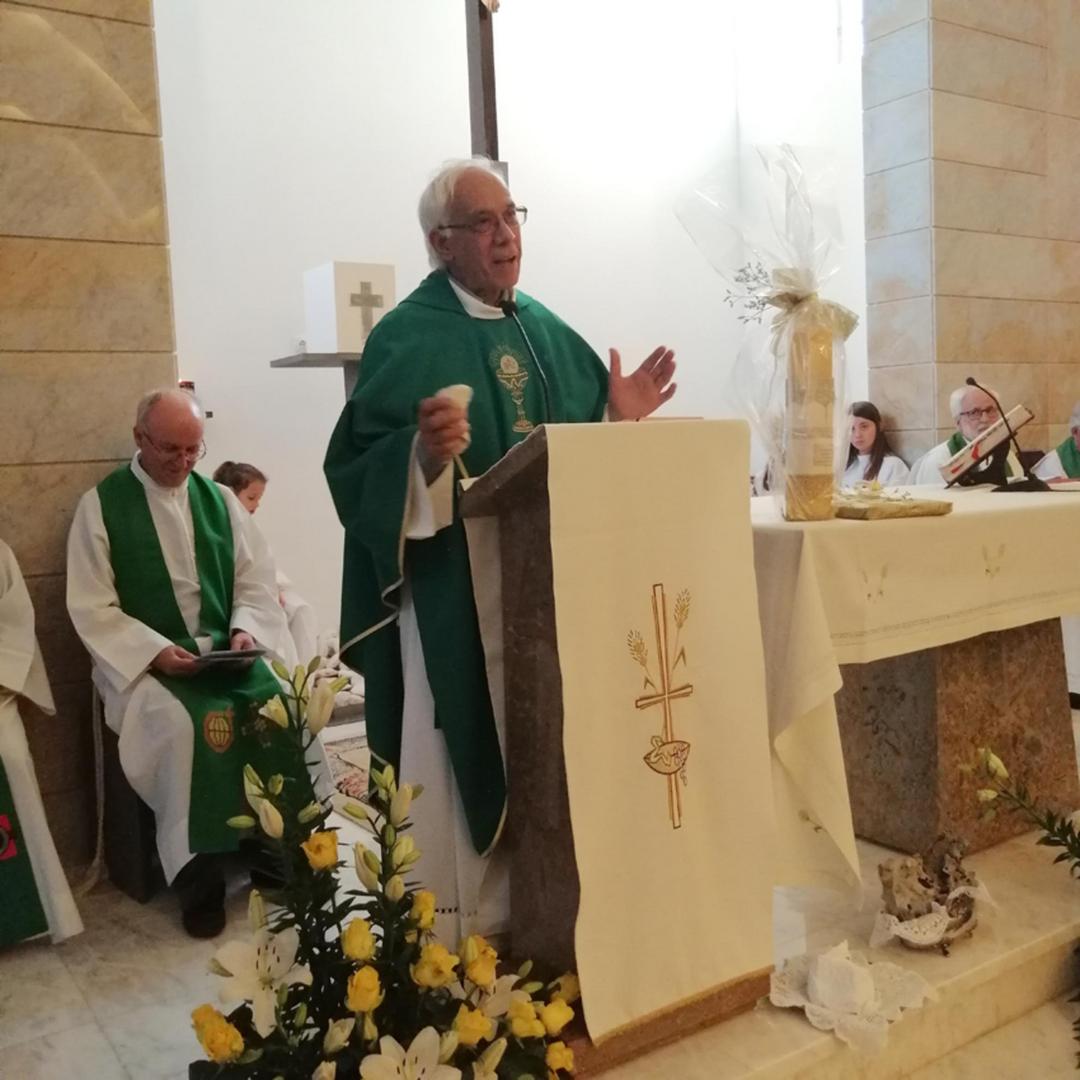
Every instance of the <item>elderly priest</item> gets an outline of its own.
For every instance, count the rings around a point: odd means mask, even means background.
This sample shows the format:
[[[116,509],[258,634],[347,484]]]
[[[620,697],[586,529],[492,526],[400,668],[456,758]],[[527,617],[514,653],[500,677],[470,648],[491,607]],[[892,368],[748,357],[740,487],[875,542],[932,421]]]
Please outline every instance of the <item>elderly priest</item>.
[[[618,352],[611,350],[611,374],[581,336],[539,302],[517,290],[526,209],[516,204],[497,170],[484,158],[449,163],[435,175],[420,199],[419,218],[433,272],[375,327],[365,345],[358,384],[333,433],[324,467],[346,535],[342,603],[343,656],[366,676],[368,736],[374,753],[398,766],[406,781],[424,783],[425,791],[415,810],[417,846],[423,851],[422,877],[437,895],[440,935],[453,943],[466,933],[504,931],[506,878],[501,859],[486,859],[496,846],[505,817],[505,776],[472,589],[464,525],[456,513],[455,476],[483,473],[540,423],[640,419],[672,396],[673,352],[658,347],[631,376],[622,376]]]
[[[1032,470],[1034,475],[1044,480],[1067,479],[1080,479],[1080,401],[1074,407],[1069,420],[1069,435],[1058,447],[1045,455]]]
[[[280,686],[262,659],[211,665],[199,657],[209,652],[252,650],[258,646],[286,658],[287,625],[276,594],[272,561],[246,510],[231,491],[192,471],[204,453],[202,408],[190,393],[172,389],[150,393],[139,403],[134,430],[135,456],[82,496],[75,513],[68,544],[68,606],[74,626],[94,661],[93,679],[104,699],[106,720],[119,737],[120,764],[132,786],[155,814],[158,849],[165,875],[179,895],[185,929],[194,936],[214,936],[224,927],[224,875],[219,854],[237,849],[239,835],[225,824],[243,805],[242,767],[249,761],[263,774],[296,772],[260,736],[257,710]]]
[[[48,932],[56,943],[82,931],[83,927],[49,829],[20,712],[27,704],[50,716],[56,711],[36,639],[34,609],[13,552],[0,540],[0,946]]]
[[[979,387],[967,385],[956,389],[949,395],[950,411],[958,430],[947,440],[934,447],[913,464],[908,483],[912,485],[944,485],[940,469],[956,454],[995,423],[1002,416],[992,396]],[[1014,450],[1010,447],[1006,464],[1006,476],[1017,477],[1022,475],[1023,470]]]

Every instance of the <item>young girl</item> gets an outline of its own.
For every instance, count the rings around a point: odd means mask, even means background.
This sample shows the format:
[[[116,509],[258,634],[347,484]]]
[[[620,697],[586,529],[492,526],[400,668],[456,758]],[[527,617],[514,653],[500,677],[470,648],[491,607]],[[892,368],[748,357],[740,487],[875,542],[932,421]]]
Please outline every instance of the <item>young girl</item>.
[[[305,664],[318,652],[318,630],[316,618],[311,605],[298,594],[290,581],[280,570],[276,570],[276,583],[279,601],[286,615],[290,634],[295,644],[298,662]],[[258,509],[268,482],[267,476],[255,466],[248,463],[225,461],[213,473],[214,481],[230,488],[251,515]]]
[[[851,436],[847,465],[843,478],[843,486],[848,487],[862,480],[869,481],[876,480],[883,485],[902,485],[908,482],[909,470],[903,461],[893,453],[883,431],[880,413],[875,405],[867,401],[857,401],[850,408],[851,422]]]

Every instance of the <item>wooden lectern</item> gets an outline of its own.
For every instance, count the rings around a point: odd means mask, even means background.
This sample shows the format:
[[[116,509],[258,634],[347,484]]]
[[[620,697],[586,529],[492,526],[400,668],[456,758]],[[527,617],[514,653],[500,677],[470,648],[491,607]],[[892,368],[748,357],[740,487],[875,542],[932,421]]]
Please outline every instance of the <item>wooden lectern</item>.
[[[751,625],[737,631],[759,645],[745,477],[748,433],[738,422],[711,421],[640,424],[567,425],[536,430],[463,493],[458,506],[463,519],[494,518],[498,520],[506,713],[505,750],[509,798],[503,841],[511,858],[511,936],[514,955],[533,958],[544,969],[581,971],[586,1021],[597,1031],[589,1006],[589,985],[620,978],[618,964],[596,963],[588,973],[574,944],[582,895],[571,809],[573,771],[568,779],[569,745],[563,724],[611,725],[614,751],[641,770],[641,821],[648,817],[654,836],[698,843],[724,827],[716,818],[732,818],[730,807],[717,814],[706,786],[732,764],[708,760],[725,722],[734,725],[726,698],[713,692],[711,669],[723,668],[724,660],[706,654],[704,633],[713,618],[730,623],[740,601],[723,614],[724,585],[713,579],[738,574],[750,585]],[[615,496],[608,490],[596,492],[597,529],[611,521],[625,544],[641,550],[644,570],[657,578],[627,576],[626,588],[613,590],[600,559],[590,581],[580,581],[598,610],[613,610],[616,632],[599,631],[619,688],[609,707],[568,715],[558,629],[570,588],[557,586],[558,561],[553,569],[553,511],[557,504],[554,444],[572,442],[563,459],[580,461],[590,483],[603,483],[614,471],[636,478],[628,489],[629,517],[603,518]],[[745,1009],[768,992],[770,966],[761,966],[759,951],[753,970],[731,974],[718,954],[717,978],[699,991],[665,1003],[602,1036],[596,1047],[583,1032],[573,1043],[579,1075],[593,1075]],[[666,503],[653,501],[659,481],[677,471],[687,483],[702,483],[702,505],[709,504],[712,467],[735,475],[724,490],[732,494],[715,520],[732,521],[735,556],[724,562],[707,544],[703,552],[661,560],[650,555],[649,544],[701,546],[702,527],[684,498],[678,507],[687,514],[687,533],[661,529],[661,539],[647,537],[649,516],[664,519]],[[661,725],[661,710],[646,707],[660,702],[669,736],[673,711],[687,752],[689,775],[657,776],[646,768],[648,733]],[[683,664],[664,646],[678,588],[695,583],[690,619],[690,660]],[[648,651],[655,687],[641,691],[641,670],[627,653],[627,631],[619,620],[626,596],[632,592]],[[760,796],[771,811],[767,771],[761,774],[761,756],[768,757],[762,673],[760,703],[755,691],[746,698],[747,726],[761,729],[752,741],[755,776],[766,776]],[[672,895],[670,909],[656,914],[655,934],[666,934],[692,897]],[[611,841],[629,851],[644,841],[630,819]],[[662,460],[694,444],[687,436],[702,436],[702,449],[688,460]],[[598,468],[592,446],[609,453],[609,472],[587,473]],[[639,902],[631,874],[626,883],[626,904]],[[617,767],[593,754],[587,767],[603,770]],[[654,580],[668,576],[666,610],[656,607],[664,588]],[[575,652],[572,663],[596,666],[596,658]],[[673,803],[689,799],[676,825]],[[626,666],[627,697],[621,698],[621,664]],[[482,589],[483,572],[473,551],[474,573]],[[686,686],[672,687],[671,669]]]

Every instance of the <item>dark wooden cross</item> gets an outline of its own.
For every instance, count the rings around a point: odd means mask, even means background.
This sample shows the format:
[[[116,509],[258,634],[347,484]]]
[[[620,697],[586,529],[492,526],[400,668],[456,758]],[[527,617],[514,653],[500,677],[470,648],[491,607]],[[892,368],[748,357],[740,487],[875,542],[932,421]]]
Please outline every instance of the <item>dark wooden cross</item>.
[[[373,294],[371,283],[365,281],[360,284],[360,292],[350,294],[350,306],[362,307],[362,326],[365,339],[373,327],[374,318],[373,309],[384,307],[384,300],[382,294]]]
[[[495,77],[492,18],[492,12],[482,0],[465,0],[471,141],[472,154],[484,154],[493,161],[499,160],[496,106]]]

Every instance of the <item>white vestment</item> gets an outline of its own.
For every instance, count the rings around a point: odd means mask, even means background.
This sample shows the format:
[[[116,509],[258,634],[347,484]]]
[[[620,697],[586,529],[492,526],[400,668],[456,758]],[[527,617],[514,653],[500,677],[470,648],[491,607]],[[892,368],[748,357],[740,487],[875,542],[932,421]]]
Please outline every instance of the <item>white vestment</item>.
[[[173,642],[121,611],[97,488],[82,495],[69,533],[67,599],[71,620],[93,660],[93,680],[104,701],[106,722],[119,736],[119,761],[130,784],[155,813],[158,850],[167,882],[193,857],[187,840],[193,746],[193,725],[187,710],[161,683],[146,674],[155,655]],[[218,484],[228,508],[233,535],[234,587],[230,629],[245,631],[291,670],[295,656],[284,613],[278,601],[272,558],[262,536],[252,525],[251,516],[230,489]],[[199,631],[201,597],[187,484],[174,488],[158,486],[143,470],[136,455],[130,467],[144,490],[183,622],[202,654],[212,649],[211,637]],[[327,792],[326,765],[320,754],[316,791],[321,796]]]
[[[34,609],[13,552],[0,540],[0,758],[4,766],[35,883],[54,943],[82,932],[83,926],[49,829],[18,704],[20,696],[51,716],[56,711],[35,635]]]
[[[435,706],[425,666],[418,622],[406,572],[401,594],[399,621],[404,689],[400,775],[405,782],[424,784],[424,793],[412,806],[413,836],[422,857],[416,868],[417,878],[435,894],[437,905],[436,934],[452,949],[468,934],[499,934],[509,930],[509,862],[498,848],[488,857],[478,855],[472,843],[443,735],[435,726]],[[426,539],[452,523],[454,466],[448,466],[430,486],[425,481],[414,446],[412,500],[407,510],[406,535],[408,539]],[[451,279],[450,283],[466,311],[473,318],[504,318],[502,310],[483,303]],[[492,701],[497,724],[502,714],[501,702]]]
[[[1044,480],[1060,479],[1067,476],[1058,451],[1054,449],[1047,453],[1032,469],[1032,473],[1037,477]]]
[[[877,480],[883,486],[905,485],[909,482],[909,469],[900,458],[892,454],[887,454],[882,461]],[[842,482],[844,486],[851,486],[864,479],[865,472],[870,462],[870,454],[859,454],[853,462],[846,469],[843,475]]]
[[[948,462],[955,454],[949,449],[947,440],[934,447],[915,462],[911,467],[911,473],[908,483],[912,485],[929,485],[946,486],[940,472],[940,467]],[[1022,475],[1023,470],[1014,450],[1010,448],[1008,456],[1008,466],[1014,478]]]
[[[284,612],[298,662],[305,664],[319,653],[319,629],[314,609],[298,592],[289,578],[277,569],[275,580],[279,600]]]

